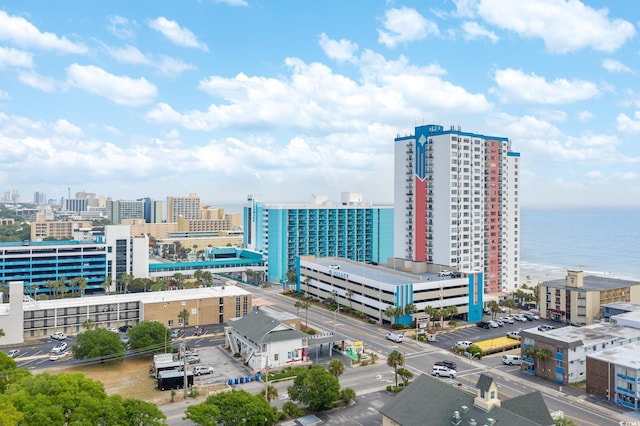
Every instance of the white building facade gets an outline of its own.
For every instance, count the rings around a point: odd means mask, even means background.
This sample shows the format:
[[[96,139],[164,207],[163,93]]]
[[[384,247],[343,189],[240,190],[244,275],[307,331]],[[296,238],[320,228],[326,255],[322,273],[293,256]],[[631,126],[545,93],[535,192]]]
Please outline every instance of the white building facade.
[[[415,135],[397,136],[395,140],[394,193],[395,218],[394,223],[394,258],[411,262],[411,269],[417,272],[451,269],[458,271],[474,270],[483,271],[485,279],[485,293],[512,292],[519,284],[519,153],[512,152],[510,139],[465,132],[452,128],[445,130],[441,125],[426,125],[415,128]]]

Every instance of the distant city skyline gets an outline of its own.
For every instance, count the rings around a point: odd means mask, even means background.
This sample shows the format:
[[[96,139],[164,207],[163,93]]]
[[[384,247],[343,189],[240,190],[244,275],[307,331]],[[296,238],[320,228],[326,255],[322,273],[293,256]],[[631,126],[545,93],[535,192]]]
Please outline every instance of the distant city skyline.
[[[248,194],[259,194],[271,202],[302,202],[319,193],[337,201],[341,192],[361,192],[365,199],[378,203],[393,203],[393,140],[420,125],[432,123],[510,139],[514,150],[522,154],[521,207],[640,206],[640,92],[638,88],[640,10],[634,2],[527,0],[506,3],[500,0],[378,1],[321,2],[232,0],[171,2],[89,3],[73,0],[61,3],[27,0],[0,7],[0,189],[18,191],[22,200],[32,200],[36,190],[55,200],[83,190],[126,200],[198,193],[204,203],[242,204]]]

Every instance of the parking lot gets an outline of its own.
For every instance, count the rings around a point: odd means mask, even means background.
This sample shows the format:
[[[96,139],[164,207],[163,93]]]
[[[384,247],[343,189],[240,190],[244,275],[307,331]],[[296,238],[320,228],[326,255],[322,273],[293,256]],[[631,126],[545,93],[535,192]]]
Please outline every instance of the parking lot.
[[[530,328],[536,328],[542,325],[551,326],[557,328],[563,327],[565,325],[549,320],[542,319],[524,322],[516,321],[512,324],[506,323],[499,327],[486,329],[478,327],[473,323],[459,327],[453,331],[446,331],[436,334],[436,340],[428,343],[443,349],[451,349],[459,341],[466,341],[475,342],[494,339],[506,336],[508,332],[522,330]],[[490,321],[491,315],[484,315],[483,321]]]

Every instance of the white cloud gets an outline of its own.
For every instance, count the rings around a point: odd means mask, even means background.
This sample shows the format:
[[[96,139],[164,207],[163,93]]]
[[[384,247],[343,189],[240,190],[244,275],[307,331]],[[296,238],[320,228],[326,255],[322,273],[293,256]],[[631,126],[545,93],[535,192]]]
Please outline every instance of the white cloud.
[[[144,78],[134,79],[127,77],[113,75],[98,67],[92,66],[84,66],[74,63],[67,68],[67,75],[69,83],[88,92],[108,99],[117,104],[132,106],[147,104],[153,101],[157,94],[157,88]]]
[[[160,17],[148,22],[149,27],[161,33],[169,40],[173,43],[179,46],[196,48],[204,51],[208,51],[208,46],[205,44],[198,41],[196,36],[188,29],[180,27],[180,26],[177,22],[169,20],[164,17]]]
[[[109,23],[107,27],[110,32],[115,36],[121,39],[133,39],[135,35],[135,28],[137,27],[137,23],[135,21],[131,21],[124,17],[115,15],[116,16],[110,16],[106,19],[108,19]]]
[[[472,21],[463,23],[462,27],[464,34],[465,39],[472,40],[485,37],[489,39],[492,43],[496,43],[499,39],[497,35],[493,32],[488,30],[476,22]]]
[[[81,129],[68,121],[64,119],[58,119],[53,126],[53,131],[58,134],[76,138],[83,136],[83,133]]]
[[[169,77],[175,77],[181,74],[182,72],[190,70],[195,70],[198,68],[196,66],[189,64],[177,59],[166,56],[161,56],[155,65],[160,72],[162,74]]]
[[[329,39],[325,33],[321,33],[319,44],[327,56],[332,59],[342,62],[344,61],[351,62],[355,61],[354,53],[358,50],[358,45],[346,39],[336,40]]]
[[[602,65],[605,70],[612,72],[621,72],[630,73],[632,72],[631,68],[630,68],[619,61],[612,59],[608,58],[603,60]]]
[[[33,88],[40,90],[44,92],[50,93],[54,92],[62,87],[62,84],[51,77],[45,76],[32,71],[27,72],[20,72],[18,77],[21,82]]]
[[[7,48],[0,46],[0,69],[4,69],[10,67],[32,68],[33,66],[32,54],[24,51],[12,48]]]
[[[199,88],[213,97],[223,100],[218,104],[212,104],[205,110],[178,112],[166,103],[160,103],[147,114],[148,120],[197,130],[208,130],[231,127],[274,128],[286,127],[305,132],[311,129],[319,133],[329,133],[350,132],[372,123],[405,122],[407,116],[435,118],[436,114],[424,111],[436,111],[440,114],[480,114],[489,110],[491,106],[482,94],[475,94],[438,77],[445,72],[438,64],[421,67],[409,66],[404,58],[395,61],[387,61],[379,55],[366,51],[358,63],[361,67],[362,79],[354,80],[335,73],[325,65],[317,63],[307,64],[296,58],[287,58],[286,65],[292,70],[291,77],[281,79],[250,76],[241,73],[232,78],[212,76],[200,81]]]
[[[439,30],[435,22],[426,19],[418,12],[414,9],[404,7],[399,9],[390,9],[386,11],[383,23],[384,29],[378,29],[378,42],[389,48],[393,48],[399,44],[423,39],[430,35],[439,35]]]
[[[10,99],[10,94],[2,90],[0,90],[0,100],[6,100]]]
[[[613,174],[615,178],[627,181],[637,180],[640,176],[637,172],[617,172]]]
[[[461,18],[473,18],[476,12],[478,0],[453,0],[454,4],[455,4],[456,8],[455,12],[453,12],[453,16]]]
[[[586,175],[588,178],[593,179],[601,180],[605,178],[605,174],[603,172],[599,171],[589,171],[591,172],[587,172]]]
[[[636,111],[634,114],[635,120],[623,113],[619,114],[616,118],[617,129],[622,132],[627,133],[633,134],[640,133],[640,111]]]
[[[548,121],[559,122],[565,122],[567,119],[567,114],[565,111],[557,110],[540,110],[538,113],[541,117]]]
[[[562,54],[589,48],[599,51],[608,52],[614,52],[635,35],[634,25],[623,19],[609,19],[607,9],[601,9],[597,10],[585,5],[580,0],[522,0],[514,1],[494,0],[480,0],[477,7],[477,13],[490,24],[515,32],[524,37],[531,38],[542,38],[549,51]]]
[[[124,63],[135,64],[143,64],[147,65],[151,63],[151,60],[147,56],[134,46],[128,45],[119,48],[113,47],[108,46],[103,44],[103,46],[113,58],[120,62]]]
[[[585,110],[578,113],[578,119],[581,121],[589,121],[595,116],[589,111]]]
[[[87,52],[87,48],[83,44],[73,42],[65,37],[59,37],[53,33],[45,32],[41,32],[32,24],[24,18],[16,16],[10,16],[5,12],[0,9],[0,40],[8,40],[22,47],[34,47],[49,50],[53,50],[61,52],[82,54]]]
[[[232,6],[248,6],[248,3],[244,0],[214,0],[215,3],[224,4],[226,4]]]
[[[548,104],[564,104],[591,99],[599,94],[599,90],[595,84],[587,81],[579,80],[570,81],[562,78],[556,79],[551,82],[547,82],[543,77],[538,76],[534,73],[526,74],[519,70],[509,69],[497,70],[494,79],[498,87],[497,92],[504,102],[518,102]]]

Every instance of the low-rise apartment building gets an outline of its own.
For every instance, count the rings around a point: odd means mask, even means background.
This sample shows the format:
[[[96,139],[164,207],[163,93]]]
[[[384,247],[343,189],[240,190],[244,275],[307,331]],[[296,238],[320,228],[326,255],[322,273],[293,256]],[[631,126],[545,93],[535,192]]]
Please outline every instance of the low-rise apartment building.
[[[579,325],[587,325],[599,321],[602,315],[601,310],[602,305],[614,302],[628,302],[636,304],[640,303],[640,282],[601,276],[584,275],[583,271],[576,271],[568,270],[565,279],[561,279],[542,282],[539,286],[540,316],[561,322]]]
[[[609,323],[598,323],[583,327],[568,326],[547,331],[541,331],[536,328],[521,330],[522,343],[521,354],[523,360],[522,369],[530,374],[545,378],[560,384],[570,384],[587,380],[587,367],[586,362],[587,356],[612,348],[640,341],[640,329],[631,328]],[[536,350],[533,355],[526,349],[530,347]]]

